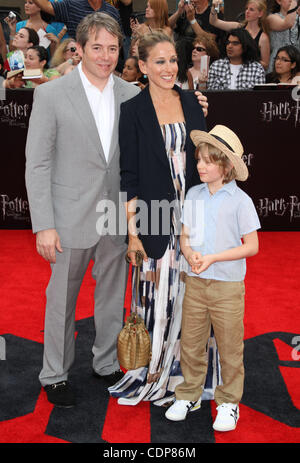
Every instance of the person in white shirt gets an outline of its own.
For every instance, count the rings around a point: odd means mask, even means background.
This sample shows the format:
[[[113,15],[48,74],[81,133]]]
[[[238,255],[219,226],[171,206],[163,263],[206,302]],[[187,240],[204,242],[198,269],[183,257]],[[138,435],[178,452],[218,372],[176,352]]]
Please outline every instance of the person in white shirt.
[[[226,57],[216,61],[210,66],[209,71],[207,87],[208,90],[223,90],[227,89],[234,90],[245,90],[253,88],[257,84],[261,84],[265,83],[265,72],[263,67],[259,62],[258,48],[254,40],[250,35],[246,29],[238,28],[231,31],[228,35],[226,43]]]
[[[120,194],[120,179],[119,116],[121,104],[140,93],[139,88],[114,75],[122,42],[122,35],[117,21],[107,14],[95,12],[85,17],[77,27],[77,49],[82,61],[71,73],[36,88],[29,126],[26,148],[26,184],[30,208],[32,228],[36,236],[37,252],[50,263],[52,272],[47,291],[45,323],[43,367],[39,379],[46,392],[49,402],[61,407],[71,407],[76,403],[75,395],[68,379],[75,357],[75,314],[77,298],[85,274],[91,261],[94,261],[92,274],[96,281],[94,296],[95,337],[92,348],[93,358],[93,374],[108,387],[123,377],[117,357],[117,338],[123,324],[123,310],[128,268],[124,258],[126,250],[125,240],[127,231],[125,211]],[[104,209],[109,206],[112,217],[108,219]]]
[[[118,130],[120,104],[139,93],[140,89],[113,75],[118,60],[122,37],[118,23],[105,13],[95,13],[85,17],[77,28],[77,50],[83,60],[71,73],[36,88],[30,121],[26,149],[26,183],[30,207],[32,227],[35,234],[38,253],[51,264],[51,276],[47,290],[47,299],[45,319],[44,352],[43,366],[39,379],[46,392],[49,402],[61,407],[71,407],[77,402],[68,378],[75,356],[75,313],[77,298],[81,284],[90,262],[94,261],[92,274],[96,281],[94,301],[95,338],[93,344],[93,374],[108,386],[115,383],[123,376],[117,358],[117,336],[122,327],[124,301],[127,279],[127,265],[124,258],[126,230],[118,235],[118,223],[114,229],[106,231],[97,225],[101,216],[98,204],[113,204],[118,212],[120,184]]]

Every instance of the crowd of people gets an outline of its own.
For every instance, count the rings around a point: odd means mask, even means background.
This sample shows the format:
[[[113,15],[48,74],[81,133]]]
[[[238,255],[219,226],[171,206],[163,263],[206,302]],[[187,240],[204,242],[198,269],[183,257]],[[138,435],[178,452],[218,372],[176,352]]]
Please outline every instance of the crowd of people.
[[[9,40],[5,38],[0,24],[0,52],[2,57],[1,74],[7,79],[4,84],[7,88],[34,87],[48,80],[49,69],[54,69],[50,76],[59,77],[74,69],[80,61],[80,55],[75,51],[67,53],[70,49],[76,50],[76,27],[81,18],[94,11],[107,12],[119,22],[123,35],[122,51],[115,71],[118,76],[124,75],[142,88],[147,82],[147,78],[137,69],[138,78],[128,72],[127,58],[132,58],[131,63],[138,67],[138,46],[140,38],[147,33],[157,30],[162,30],[175,41],[179,69],[176,84],[184,89],[218,90],[233,89],[241,90],[253,88],[257,85],[268,83],[296,83],[300,81],[299,57],[300,53],[300,10],[296,0],[274,0],[271,10],[268,12],[266,0],[249,0],[236,22],[224,20],[224,12],[219,8],[220,0],[192,0],[192,2],[178,1],[176,11],[170,15],[167,0],[149,0],[145,6],[145,14],[142,22],[133,11],[132,0],[89,0],[80,11],[73,0],[25,0],[25,9],[26,19],[21,21],[9,17],[5,18],[9,31]],[[38,45],[44,47],[48,55],[43,79],[28,81],[21,68],[10,73],[9,57],[19,49],[25,56],[29,48]],[[292,72],[285,71],[284,80],[274,77],[278,75],[277,68],[280,64],[277,55],[279,48],[289,45]]]
[[[213,428],[221,432],[235,429],[239,416],[238,404],[242,397],[244,377],[243,356],[243,328],[245,259],[257,253],[259,221],[252,201],[236,184],[235,180],[246,181],[249,172],[242,158],[243,148],[238,136],[226,127],[218,125],[207,134],[206,128],[207,100],[201,93],[184,91],[184,89],[243,90],[265,83],[269,61],[264,2],[253,0],[246,4],[245,20],[228,25],[221,14],[219,19],[217,0],[212,6],[205,0],[194,0],[192,4],[179,0],[177,11],[169,18],[166,0],[149,0],[143,24],[130,15],[124,15],[124,6],[132,10],[131,0],[121,0],[113,5],[101,0],[88,0],[79,10],[77,1],[32,0],[29,20],[20,27],[8,18],[12,34],[6,66],[15,50],[24,53],[24,69],[7,76],[4,84],[10,88],[25,86],[36,87],[26,146],[26,183],[32,223],[38,253],[51,264],[51,275],[47,291],[43,365],[39,378],[50,402],[62,407],[75,406],[76,398],[68,378],[75,356],[75,312],[78,293],[90,261],[94,260],[93,275],[96,280],[94,318],[93,375],[104,382],[120,405],[135,405],[142,400],[150,400],[159,405],[170,405],[165,415],[169,420],[178,421],[185,419],[187,413],[199,409],[202,400],[216,398],[218,413]],[[137,270],[137,251],[142,253],[137,309],[144,320],[152,341],[152,353],[149,365],[124,373],[118,364],[116,340],[123,324],[122,313],[128,271],[125,255],[131,260],[134,275]],[[299,73],[299,45],[290,43],[277,48],[270,82],[290,83]],[[116,231],[105,234],[105,220],[98,220],[101,200],[106,207],[111,202],[127,215],[127,239]],[[275,0],[282,10],[272,13],[280,18],[279,31],[299,20],[299,10],[294,0]],[[48,30],[44,36],[50,42],[48,48],[42,46],[38,39],[51,22],[41,24],[43,11],[54,17],[61,30],[69,34],[56,41]],[[200,229],[193,230],[195,205],[203,202],[203,237]],[[165,202],[170,206],[165,213],[155,216],[152,212],[153,201]],[[146,216],[140,216],[141,204],[148,206]],[[39,69],[41,75],[31,78],[33,69]],[[140,226],[144,219],[147,224],[147,231]]]

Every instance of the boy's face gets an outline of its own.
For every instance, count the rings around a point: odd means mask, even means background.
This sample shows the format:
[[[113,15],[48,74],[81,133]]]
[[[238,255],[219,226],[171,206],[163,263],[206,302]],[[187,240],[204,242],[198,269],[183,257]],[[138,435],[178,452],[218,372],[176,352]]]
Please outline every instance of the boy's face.
[[[210,159],[207,146],[203,146],[198,153],[197,168],[201,181],[217,188],[221,188],[223,186],[224,172],[222,167],[212,162]]]

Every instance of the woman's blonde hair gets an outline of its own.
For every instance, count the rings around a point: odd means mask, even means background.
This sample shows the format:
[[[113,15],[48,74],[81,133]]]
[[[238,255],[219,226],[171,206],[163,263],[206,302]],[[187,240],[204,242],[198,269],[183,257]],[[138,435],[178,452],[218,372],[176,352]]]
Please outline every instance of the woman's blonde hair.
[[[64,54],[66,51],[68,47],[71,42],[76,43],[76,41],[72,38],[67,38],[59,44],[55,51],[53,56],[51,60],[51,67],[56,67],[63,63],[65,61]]]
[[[219,166],[223,172],[224,176],[223,181],[224,184],[228,183],[236,178],[237,174],[235,169],[227,156],[220,150],[214,146],[204,142],[198,145],[195,152],[195,157],[198,161],[199,156],[199,152],[207,147],[209,161]]]
[[[245,7],[246,8],[249,4],[254,3],[257,7],[260,12],[263,12],[263,15],[259,19],[258,23],[261,29],[268,35],[269,35],[269,29],[268,24],[266,20],[268,12],[268,9],[266,0],[248,0]],[[247,21],[246,20],[242,23],[247,26]]]

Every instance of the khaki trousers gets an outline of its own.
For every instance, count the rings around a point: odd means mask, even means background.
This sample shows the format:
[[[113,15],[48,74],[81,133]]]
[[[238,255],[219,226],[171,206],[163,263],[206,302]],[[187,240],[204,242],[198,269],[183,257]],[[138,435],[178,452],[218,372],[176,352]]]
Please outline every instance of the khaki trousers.
[[[207,372],[207,354],[206,347],[212,324],[220,357],[222,384],[216,387],[214,396],[217,406],[224,402],[239,403],[243,395],[244,375],[243,353],[244,345],[244,326],[243,322],[244,314],[244,282],[227,282],[188,276],[186,280],[186,287],[183,305],[181,337],[181,347],[180,360],[181,368],[184,378],[184,382],[178,385],[175,390],[176,400],[184,400],[197,401],[202,394]]]

